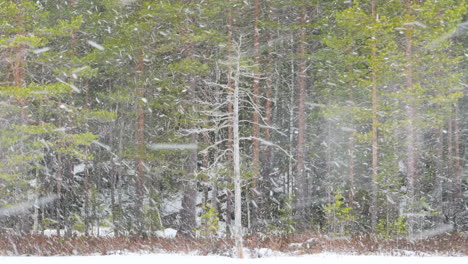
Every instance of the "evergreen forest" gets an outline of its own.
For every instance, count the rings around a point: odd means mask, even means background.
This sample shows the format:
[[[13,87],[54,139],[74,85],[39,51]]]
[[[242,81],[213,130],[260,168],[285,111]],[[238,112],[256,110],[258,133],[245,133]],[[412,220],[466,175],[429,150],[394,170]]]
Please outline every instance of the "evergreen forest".
[[[240,256],[244,237],[249,235],[278,236],[308,232],[340,238],[361,235],[382,239],[423,237],[442,232],[468,232],[468,6],[465,0],[63,0],[1,0],[0,5],[0,234],[75,236],[119,236],[152,237],[169,228],[177,230],[177,236],[208,239],[233,238]]]

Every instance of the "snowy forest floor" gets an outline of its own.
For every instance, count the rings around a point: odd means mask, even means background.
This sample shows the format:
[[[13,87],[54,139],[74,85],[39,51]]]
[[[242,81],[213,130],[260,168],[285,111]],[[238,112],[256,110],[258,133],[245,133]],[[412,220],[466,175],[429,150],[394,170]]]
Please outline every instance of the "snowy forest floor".
[[[464,234],[444,234],[424,239],[411,241],[404,239],[392,240],[380,239],[372,239],[367,236],[358,236],[350,238],[332,238],[309,233],[303,233],[289,236],[271,236],[267,237],[253,236],[245,237],[244,244],[246,255],[252,258],[257,258],[286,255],[291,256],[325,253],[360,255],[414,256],[468,256],[468,236]],[[0,235],[0,256],[60,256],[83,255],[116,255],[133,253],[150,254],[165,254],[169,253],[203,255],[215,255],[228,257],[232,256],[234,242],[228,239],[212,240],[194,239],[185,237],[167,238],[116,237],[112,238],[87,237],[26,236]]]
[[[242,259],[229,258],[220,256],[201,256],[170,254],[143,254],[139,255],[135,254],[106,256],[83,256],[39,257],[0,257],[0,263],[5,264],[61,264],[65,263],[70,264],[79,264],[83,263],[90,264],[121,264],[136,263],[141,264],[166,263],[177,264],[181,263],[202,264],[245,264],[249,263],[256,264],[265,263],[266,260],[270,264],[306,264],[316,263],[339,264],[345,263],[348,264],[442,264],[462,264],[467,263],[468,257],[447,257],[433,256],[429,257],[411,256],[400,257],[388,256],[357,256],[330,254],[326,253],[324,254],[297,256],[290,256],[284,255],[253,259],[250,258]]]

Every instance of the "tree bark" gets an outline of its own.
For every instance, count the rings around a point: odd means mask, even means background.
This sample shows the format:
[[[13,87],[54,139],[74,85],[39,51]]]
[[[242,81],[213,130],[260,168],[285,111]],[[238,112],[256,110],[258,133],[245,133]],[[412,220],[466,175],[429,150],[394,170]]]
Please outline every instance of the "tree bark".
[[[63,199],[62,193],[63,179],[63,162],[62,160],[63,156],[60,150],[56,152],[57,158],[57,162],[56,183],[57,194],[56,207],[56,216],[57,228],[56,226],[57,235],[60,236],[60,230],[63,224],[62,218],[63,218],[63,203],[62,199]],[[58,117],[58,127],[62,127],[62,116],[59,110]],[[59,149],[62,147],[62,143],[59,143]],[[58,105],[61,105],[60,101]]]
[[[408,122],[407,131],[407,139],[406,143],[407,147],[407,180],[408,186],[407,190],[408,202],[407,206],[410,208],[414,205],[415,188],[416,166],[416,147],[415,143],[416,139],[416,135],[414,123],[416,117],[413,94],[414,90],[413,85],[413,50],[412,46],[413,38],[413,29],[410,24],[406,24],[405,27],[406,28],[405,39],[406,44],[405,49],[406,64],[405,68],[406,80],[406,89],[409,94],[409,99],[410,101],[407,106],[406,113]],[[409,20],[411,17],[411,10],[412,0],[405,0],[405,13]],[[413,234],[414,221],[413,217],[409,216],[408,220],[409,235]]]
[[[252,129],[253,133],[252,148],[252,159],[253,173],[251,190],[250,195],[252,203],[251,218],[252,225],[255,230],[257,227],[257,216],[258,218],[257,209],[257,205],[259,198],[257,187],[258,187],[259,169],[260,164],[259,159],[259,141],[258,139],[260,135],[259,122],[259,113],[260,109],[259,104],[259,91],[260,73],[259,75],[260,68],[259,45],[259,28],[258,28],[260,12],[260,5],[259,0],[254,0],[254,19],[253,42],[253,57],[255,65],[257,68],[254,73],[253,84],[253,112],[252,119],[253,125]]]
[[[117,175],[117,165],[113,158],[111,158],[112,163],[110,173],[110,188],[111,216],[113,228],[114,235],[115,237],[119,236],[119,232],[117,214],[117,208],[115,196],[116,191]],[[113,147],[114,138],[114,134],[112,129],[110,130],[109,141],[109,146]],[[88,216],[89,214],[89,204],[88,206]]]
[[[85,224],[85,235],[88,236],[89,234],[90,221],[89,220],[89,161],[88,157],[89,147],[85,145],[85,150],[84,171],[84,210],[85,216],[84,220]],[[89,83],[87,79],[85,82],[85,104],[84,109],[88,109],[90,105],[89,98]],[[88,124],[85,124],[85,131],[88,131]]]
[[[294,124],[295,118],[294,114],[295,102],[295,74],[296,76],[295,67],[295,63],[294,56],[291,56],[291,83],[290,87],[289,118],[289,152],[293,154],[294,148],[294,136],[295,128]],[[288,168],[287,191],[288,197],[291,201],[294,191],[293,192],[294,181],[294,160],[291,155],[288,160]],[[294,43],[294,38],[292,35],[291,39],[291,43]]]
[[[196,208],[198,191],[196,187],[197,166],[198,154],[197,149],[191,152],[188,163],[188,170],[191,176],[184,184],[184,194],[182,204],[182,226],[181,230],[188,236],[194,236],[194,231],[197,225],[196,218]],[[196,96],[196,76],[190,75],[188,76],[189,88],[189,101]],[[188,59],[193,58],[193,45],[188,41],[183,45],[185,46],[184,57]],[[198,141],[198,133],[193,133],[191,137],[191,142],[197,146]],[[188,14],[185,22],[189,24],[195,24],[194,18],[193,20]],[[192,111],[196,112],[193,102],[192,105]],[[185,29],[184,29],[182,34],[186,34]],[[191,1],[189,0],[187,4],[191,4]]]
[[[350,206],[352,206],[354,202],[355,181],[355,174],[354,170],[355,164],[355,159],[354,148],[355,150],[354,141],[354,136],[352,133],[349,135],[348,150],[348,156],[349,154],[348,163],[348,167],[349,187],[349,193],[348,197]]]
[[[193,150],[188,159],[187,169],[193,177],[187,180],[183,185],[184,185],[181,216],[181,230],[185,235],[189,236],[193,236],[196,225],[196,212],[197,198],[198,192],[196,188],[195,178],[197,169],[197,151]],[[196,144],[197,142],[197,135],[194,134],[191,141]]]
[[[446,177],[444,167],[444,142],[443,144],[444,135],[443,128],[440,128],[438,132],[436,146],[437,150],[436,163],[436,175],[433,183],[434,185],[433,192],[433,196],[435,200],[435,204],[436,210],[442,214],[444,209],[443,206],[443,190],[444,178]],[[439,225],[443,223],[442,215],[436,218]]]
[[[460,156],[460,138],[459,117],[459,105],[457,101],[455,104],[455,116],[454,125],[455,155],[455,175],[456,191],[455,196],[458,200],[462,198],[462,188],[461,175],[462,173],[460,161],[461,157]]]
[[[138,82],[136,86],[136,91],[137,99],[136,97],[137,111],[136,136],[136,156],[135,160],[136,166],[136,199],[135,203],[136,223],[136,230],[138,235],[143,235],[144,230],[143,215],[144,190],[144,186],[145,170],[144,165],[145,151],[145,112],[143,104],[141,99],[144,98],[146,92],[145,85],[141,82],[143,82],[144,64],[144,56],[145,55],[141,54],[136,66],[137,66],[136,71],[138,78],[137,77]]]
[[[270,129],[272,125],[273,92],[272,53],[272,44],[271,35],[269,35],[267,56],[268,60],[267,63],[269,64],[268,68],[266,81],[265,110],[265,140],[270,143],[271,140],[271,134]],[[271,165],[272,163],[272,154],[270,146],[265,146],[263,153],[262,172],[261,170],[262,175],[260,185],[260,192],[262,197],[260,197],[261,202],[262,206],[267,205],[268,200],[270,196],[271,186],[270,176],[272,169]],[[259,211],[259,217],[265,220],[268,213],[269,207]]]
[[[378,118],[377,111],[378,107],[377,94],[377,71],[376,66],[377,54],[376,37],[372,36],[371,52],[371,56],[372,94],[372,184],[371,182],[372,189],[371,214],[371,225],[374,230],[376,226],[378,218],[377,207],[377,194],[378,196],[377,187],[378,163]],[[372,15],[374,26],[377,22],[376,11],[376,1],[372,0]]]
[[[299,222],[302,222],[305,215],[306,203],[306,195],[308,187],[305,172],[305,140],[306,118],[305,101],[307,96],[306,91],[307,82],[306,79],[306,57],[305,59],[306,34],[304,26],[306,22],[306,9],[303,7],[299,22],[302,27],[299,32],[299,45],[297,62],[298,60],[298,82],[299,86],[298,99],[298,122],[297,145],[297,163],[296,188],[296,208],[299,218]],[[300,228],[303,224],[299,223]]]
[[[242,36],[240,39],[238,46],[236,62],[236,69],[234,77],[233,110],[233,149],[234,181],[235,195],[234,193],[235,203],[235,223],[234,227],[235,231],[235,242],[237,254],[237,258],[243,258],[243,243],[242,224],[242,220],[241,193],[241,176],[240,165],[239,126],[239,86],[241,55]]]
[[[232,67],[230,63],[228,63],[227,82],[228,104],[227,102],[228,118],[228,149],[230,150],[227,155],[227,159],[229,166],[233,166],[233,97],[232,76],[233,72]],[[233,202],[232,199],[232,193],[230,188],[227,188],[227,192],[226,211],[226,233],[228,237],[231,235],[232,221],[233,208],[232,207]],[[233,25],[232,10],[230,6],[229,8],[227,21],[228,39],[228,60],[232,59],[233,42],[232,38],[233,32]],[[227,185],[230,185],[232,180],[229,176],[227,180]]]

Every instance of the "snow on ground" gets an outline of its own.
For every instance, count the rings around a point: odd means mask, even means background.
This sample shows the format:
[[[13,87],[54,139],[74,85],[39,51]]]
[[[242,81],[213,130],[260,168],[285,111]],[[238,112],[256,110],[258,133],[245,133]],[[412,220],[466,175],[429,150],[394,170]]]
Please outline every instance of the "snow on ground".
[[[170,228],[169,228],[162,230],[154,232],[157,237],[166,238],[175,238],[177,234],[177,230]]]
[[[191,264],[256,264],[264,263],[273,264],[312,264],[316,263],[337,264],[464,264],[468,263],[468,257],[429,257],[407,256],[403,257],[381,256],[360,256],[340,255],[323,253],[323,254],[299,256],[284,256],[250,259],[236,259],[218,256],[204,256],[182,255],[167,254],[121,255],[99,256],[76,256],[54,257],[0,257],[0,264],[79,264],[83,263],[90,264],[126,264],[130,263],[147,264],[161,263],[180,264],[190,263]]]
[[[93,227],[91,231],[90,229],[90,233],[92,236],[99,237],[112,237],[114,236],[113,229],[110,227]],[[45,229],[43,233],[44,235],[49,237],[52,236],[56,236],[57,234],[57,230],[55,229]],[[85,234],[76,230],[72,230],[72,234],[76,236],[84,236]],[[60,232],[61,236],[65,234],[65,230],[61,229]]]

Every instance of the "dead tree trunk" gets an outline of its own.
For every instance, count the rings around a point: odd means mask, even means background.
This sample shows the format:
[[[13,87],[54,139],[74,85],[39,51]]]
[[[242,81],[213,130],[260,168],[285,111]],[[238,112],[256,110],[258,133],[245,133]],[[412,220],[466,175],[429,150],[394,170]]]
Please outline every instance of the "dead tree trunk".
[[[231,63],[228,63],[227,82],[228,104],[227,103],[228,115],[228,148],[229,150],[227,160],[230,167],[233,163],[233,97],[233,92],[232,75],[233,71],[232,68]],[[231,216],[233,213],[232,203],[233,204],[231,188],[227,188],[226,214],[226,233],[228,237],[231,235],[232,221]],[[233,43],[233,25],[232,10],[229,6],[228,17],[227,21],[228,23],[227,27],[228,31],[228,58],[231,59],[232,57]],[[229,176],[227,180],[228,186],[232,180]]]
[[[242,224],[242,220],[241,193],[241,182],[240,159],[240,147],[239,143],[240,139],[239,132],[239,92],[240,86],[239,82],[240,76],[241,50],[242,40],[241,36],[238,44],[236,58],[236,69],[234,75],[233,108],[233,154],[234,176],[234,184],[235,192],[234,196],[235,200],[235,223],[234,227],[235,241],[236,249],[238,258],[243,258],[243,243]]]

